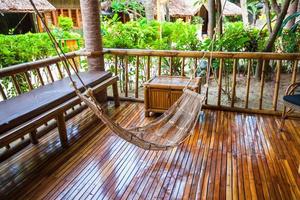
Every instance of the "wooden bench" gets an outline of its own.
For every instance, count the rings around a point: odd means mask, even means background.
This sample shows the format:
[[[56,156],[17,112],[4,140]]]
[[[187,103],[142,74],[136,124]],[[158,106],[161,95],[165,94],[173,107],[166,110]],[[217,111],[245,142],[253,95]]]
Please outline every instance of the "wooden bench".
[[[19,138],[20,138],[29,133],[31,142],[35,144],[38,142],[36,134],[37,133],[36,129],[47,122],[52,119],[56,119],[61,143],[64,148],[68,143],[64,112],[81,102],[76,95],[73,88],[70,85],[70,81],[68,77],[59,80],[55,81],[47,85],[42,86],[29,92],[20,95],[10,99],[0,102],[0,148],[4,147]],[[113,86],[113,92],[115,100],[115,105],[119,106],[119,99],[117,85],[118,77],[112,77],[111,73],[102,71],[93,71],[91,72],[80,72],[79,74],[85,84],[93,89],[95,93],[98,93],[111,85]],[[77,83],[79,88],[83,91],[83,87],[78,80],[78,78],[73,75],[73,77]]]

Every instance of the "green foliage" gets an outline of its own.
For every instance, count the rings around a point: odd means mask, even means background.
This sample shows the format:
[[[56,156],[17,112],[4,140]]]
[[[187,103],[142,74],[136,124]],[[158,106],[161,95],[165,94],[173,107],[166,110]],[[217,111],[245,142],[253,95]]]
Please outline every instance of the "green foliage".
[[[31,61],[47,57],[54,54],[54,50],[53,46],[48,37],[47,33],[40,33],[36,34],[29,33],[22,35],[0,35],[0,68],[3,68],[12,65]]]
[[[225,29],[223,34],[217,38],[215,42],[214,43],[214,48],[212,49],[219,51],[232,51],[230,52],[248,51],[253,52],[261,50],[263,47],[267,37],[266,32],[259,32],[259,30],[255,28],[244,28],[243,23],[241,22],[235,22],[233,23],[228,23],[225,25]],[[211,50],[210,41],[210,39],[207,39],[207,40],[203,42],[203,48],[206,50]]]
[[[144,19],[140,19],[140,20],[128,22],[129,23],[124,24],[110,20],[103,22],[102,25],[103,42],[105,47],[112,48],[128,48],[151,49],[166,49],[189,50],[201,50],[201,42],[197,38],[197,26],[186,23],[179,20],[173,23],[171,22],[165,22],[160,25],[157,21],[148,21]]]
[[[134,0],[129,1],[125,0],[113,0],[111,3],[111,7],[113,12],[116,13],[122,13],[120,12],[127,13],[133,13],[131,12],[142,14],[143,16],[144,12],[144,8],[142,4],[138,1]]]
[[[59,16],[58,19],[58,26],[64,31],[70,31],[73,27],[73,22],[71,18],[62,16]]]

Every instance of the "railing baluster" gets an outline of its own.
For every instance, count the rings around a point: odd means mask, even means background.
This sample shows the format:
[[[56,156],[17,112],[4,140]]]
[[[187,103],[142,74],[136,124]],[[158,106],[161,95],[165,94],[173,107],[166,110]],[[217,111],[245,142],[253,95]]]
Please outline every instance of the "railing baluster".
[[[249,98],[250,87],[251,77],[251,63],[252,63],[251,59],[249,59],[247,65],[247,77],[246,90],[245,105],[246,110],[248,108]]]
[[[158,66],[158,75],[161,76],[161,67],[162,61],[162,57],[159,57]]]
[[[293,63],[293,69],[291,83],[295,83],[296,81],[297,75],[298,61],[299,60],[295,60]]]
[[[33,86],[30,80],[30,78],[28,74],[28,72],[24,72],[25,78],[27,83],[29,87],[29,90],[33,90]]]
[[[198,59],[199,58],[195,58],[194,69],[194,74],[192,76],[196,77],[197,75]]]
[[[209,78],[210,78],[210,74],[207,74],[208,79],[206,81],[207,86],[206,91],[206,97],[205,104],[209,103],[208,102],[208,97],[209,85],[208,85],[210,81]],[[211,68],[212,58],[209,58],[208,61],[207,68],[207,72],[205,73],[208,73],[212,70],[209,70],[213,68]]]
[[[172,76],[173,74],[173,57],[170,57],[169,60],[170,66],[169,71],[170,69],[169,75]]]
[[[184,73],[185,65],[185,57],[182,57],[182,61],[181,70],[181,76],[185,76],[185,71]]]
[[[54,82],[54,78],[51,71],[49,66],[46,66],[46,69],[50,77],[51,82]]]
[[[150,78],[150,64],[151,60],[149,55],[147,58],[146,72],[146,80],[147,82]]]
[[[262,69],[261,76],[260,91],[259,106],[259,110],[262,110],[263,94],[264,92],[264,87],[265,71],[265,64],[266,64],[265,60],[263,60]]]
[[[12,77],[13,83],[14,86],[19,96],[21,93],[22,93],[20,88],[19,83],[18,83],[15,75],[10,76]]]
[[[64,77],[64,76],[59,65],[59,63],[56,63],[56,66],[59,73],[60,79],[63,79]]]
[[[125,97],[128,97],[128,78],[129,80],[128,73],[128,58],[126,55],[125,60]]]
[[[0,92],[3,99],[6,100],[7,98],[6,94],[5,93],[1,84],[0,85]]]
[[[41,85],[45,85],[41,74],[39,69],[38,67],[35,71],[37,72],[38,78],[41,84]]]
[[[220,61],[219,69],[218,86],[218,90],[217,105],[219,106],[221,105],[221,101],[222,85],[222,78],[223,64],[224,64],[223,62],[223,58],[221,58]]]
[[[238,60],[236,59],[234,59],[233,68],[232,79],[233,77],[232,86],[231,101],[231,107],[234,107],[236,92],[236,75]]]
[[[118,58],[116,54],[114,57],[115,66],[114,71],[116,77],[118,74]]]
[[[139,56],[137,56],[136,66],[136,70],[135,83],[135,98],[138,98],[139,96],[138,90],[139,88],[138,89],[139,81]]]
[[[282,62],[279,60],[277,60],[277,66],[275,86],[273,100],[273,110],[276,111],[277,109],[278,96],[279,90],[281,70]]]

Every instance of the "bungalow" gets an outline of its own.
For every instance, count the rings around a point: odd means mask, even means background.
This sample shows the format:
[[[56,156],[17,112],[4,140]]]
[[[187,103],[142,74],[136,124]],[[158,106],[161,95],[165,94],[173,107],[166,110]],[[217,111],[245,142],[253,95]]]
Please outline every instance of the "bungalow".
[[[43,31],[43,26],[39,17],[34,14],[34,11],[29,1],[17,0],[0,0],[0,34],[17,33],[35,32],[39,32]],[[46,0],[34,0],[38,10],[47,18],[47,22],[52,22],[56,21],[52,12],[55,11],[55,7]]]

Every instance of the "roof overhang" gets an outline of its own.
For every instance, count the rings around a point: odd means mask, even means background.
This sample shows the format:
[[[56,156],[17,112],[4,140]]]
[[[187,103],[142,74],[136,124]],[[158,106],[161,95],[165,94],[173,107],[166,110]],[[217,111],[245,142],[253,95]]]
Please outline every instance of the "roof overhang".
[[[0,12],[3,13],[29,13],[34,12],[34,10],[29,0],[0,0]],[[33,0],[37,8],[40,12],[46,12],[55,11],[56,9],[53,5],[46,0]]]

